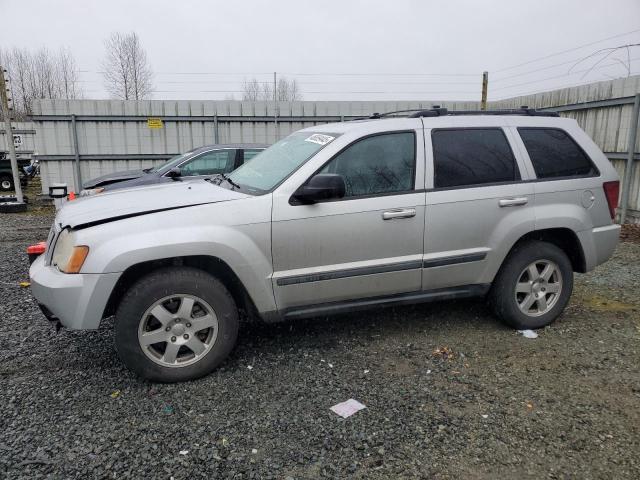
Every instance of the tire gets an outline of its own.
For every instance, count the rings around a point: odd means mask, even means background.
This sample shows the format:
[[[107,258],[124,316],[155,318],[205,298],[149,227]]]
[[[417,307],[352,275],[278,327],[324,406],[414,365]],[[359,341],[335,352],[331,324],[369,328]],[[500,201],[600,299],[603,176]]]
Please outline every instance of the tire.
[[[552,323],[566,307],[573,289],[573,270],[570,260],[563,250],[550,243],[531,240],[516,246],[507,257],[493,283],[489,296],[490,305],[498,318],[508,325],[518,330],[542,328]],[[546,281],[544,276],[550,276]],[[531,265],[535,265],[532,270]]]
[[[12,176],[8,175],[0,175],[0,191],[12,191],[16,188],[14,188],[14,184]]]
[[[236,343],[239,325],[238,311],[235,302],[226,287],[216,278],[198,269],[186,267],[170,267],[157,270],[140,279],[127,291],[116,312],[115,329],[115,344],[118,355],[126,367],[145,379],[158,382],[168,383],[192,380],[210,373],[226,359]]]

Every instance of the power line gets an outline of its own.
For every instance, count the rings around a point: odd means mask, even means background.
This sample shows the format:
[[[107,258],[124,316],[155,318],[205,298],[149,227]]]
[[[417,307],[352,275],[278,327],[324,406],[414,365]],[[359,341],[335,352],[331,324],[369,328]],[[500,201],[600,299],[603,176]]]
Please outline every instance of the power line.
[[[302,76],[367,76],[376,77],[399,76],[423,76],[446,77],[464,76],[467,77],[478,77],[479,73],[418,73],[414,72],[400,73],[396,72],[392,73],[363,73],[365,72],[349,73],[344,72],[336,73],[306,73],[276,72],[281,75]],[[156,75],[217,75],[244,76],[273,75],[273,72],[217,72],[203,71],[181,72],[161,72],[155,72]],[[105,71],[83,70],[79,70],[80,73],[92,73],[103,74]]]
[[[301,94],[378,94],[477,94],[477,91],[302,91]],[[244,93],[244,90],[154,90],[153,93]]]
[[[508,70],[526,65],[557,56],[574,51],[578,50],[609,40],[622,37],[628,35],[635,33],[640,32],[640,28],[635,30],[631,31],[606,38],[585,44],[569,49],[554,53],[512,66],[506,67],[498,70],[494,70],[493,73],[499,73],[503,71]]]
[[[569,88],[581,86],[588,85],[598,82],[609,81],[610,79],[605,80],[600,80],[596,81],[592,80],[580,83],[569,83],[553,87],[553,90],[557,90],[565,88]],[[507,94],[510,96],[500,98],[492,101],[506,100],[519,97],[541,93],[539,89],[537,90],[531,90],[526,92],[514,94]],[[639,72],[633,72],[632,75],[638,74]]]
[[[594,69],[592,68],[588,69],[582,70],[577,70],[570,73],[554,76],[522,83],[503,86],[499,87],[493,90],[501,90],[514,88],[520,86],[526,85],[534,83],[539,83],[544,81],[549,80],[560,78],[587,72]],[[614,63],[609,63],[611,64],[601,65],[594,68],[596,69],[600,69],[618,65]],[[629,60],[632,62],[640,60],[640,57]]]
[[[508,79],[515,78],[533,73],[536,73],[544,70],[548,70],[557,67],[572,64],[584,57],[578,57],[571,60],[536,69],[500,78],[494,79],[493,78],[492,82],[500,82]]]

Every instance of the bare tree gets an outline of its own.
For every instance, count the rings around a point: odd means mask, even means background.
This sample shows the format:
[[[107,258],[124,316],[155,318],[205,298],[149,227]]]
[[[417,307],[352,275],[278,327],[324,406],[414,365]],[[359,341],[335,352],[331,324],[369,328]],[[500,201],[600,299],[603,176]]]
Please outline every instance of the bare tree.
[[[261,100],[262,90],[262,86],[255,78],[249,81],[244,80],[242,99],[246,101],[256,101]]]
[[[285,78],[280,78],[277,83],[277,100],[282,101],[295,101],[303,99],[301,93],[299,90],[297,81],[295,79],[289,80]]]
[[[149,98],[153,91],[153,72],[147,60],[147,56],[136,33],[122,34],[117,32],[112,34],[105,43],[107,52],[103,64],[103,75],[106,88],[113,97],[123,99],[132,99],[137,100]]]
[[[7,71],[10,91],[16,118],[20,118],[32,114],[32,104],[35,99],[75,98],[81,97],[82,92],[79,86],[78,71],[75,60],[69,50],[63,48],[56,54],[45,48],[32,52],[26,49],[14,48],[1,53],[0,62]]]
[[[59,52],[56,60],[57,64],[57,68],[60,93],[63,98],[78,98],[80,94],[78,86],[78,69],[74,58],[69,49],[62,48]]]
[[[274,99],[273,86],[271,82],[260,82],[254,78],[252,80],[243,82],[243,100],[254,101],[270,101]],[[277,83],[276,90],[276,100],[281,101],[294,101],[302,99],[302,95],[299,89],[296,79],[288,80],[285,78],[280,78]]]

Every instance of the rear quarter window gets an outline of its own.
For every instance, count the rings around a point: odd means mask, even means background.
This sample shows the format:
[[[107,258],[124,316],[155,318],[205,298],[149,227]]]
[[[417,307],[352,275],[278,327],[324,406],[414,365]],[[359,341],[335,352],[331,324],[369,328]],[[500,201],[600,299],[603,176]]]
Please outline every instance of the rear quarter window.
[[[588,156],[569,134],[562,129],[552,128],[537,128],[519,127],[518,131],[531,159],[537,178],[558,178],[592,176],[600,175],[598,171]]]

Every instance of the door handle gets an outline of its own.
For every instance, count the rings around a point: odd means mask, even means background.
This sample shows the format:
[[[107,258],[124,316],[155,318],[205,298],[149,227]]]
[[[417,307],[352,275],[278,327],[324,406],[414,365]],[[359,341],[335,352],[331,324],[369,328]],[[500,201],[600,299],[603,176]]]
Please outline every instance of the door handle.
[[[416,215],[416,208],[407,208],[405,209],[396,209],[383,212],[382,216],[383,220],[389,220],[401,218],[410,218]]]
[[[524,205],[528,203],[528,198],[526,197],[517,197],[513,198],[508,198],[500,199],[499,202],[499,206],[502,207],[506,207],[519,206]]]

